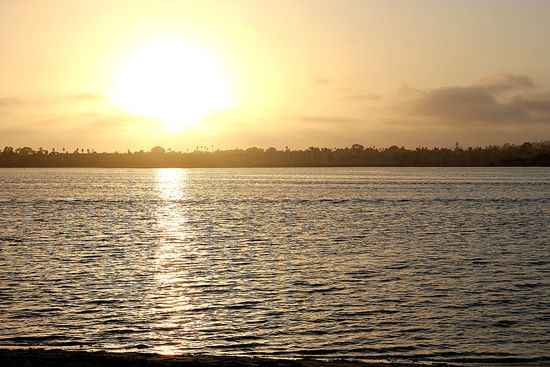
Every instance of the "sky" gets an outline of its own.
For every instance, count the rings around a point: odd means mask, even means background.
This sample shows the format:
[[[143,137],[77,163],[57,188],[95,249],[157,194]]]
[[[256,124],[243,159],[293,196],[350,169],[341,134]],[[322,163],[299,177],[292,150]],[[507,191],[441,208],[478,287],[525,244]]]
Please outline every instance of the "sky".
[[[341,147],[357,143],[367,146],[443,147],[472,146],[550,140],[550,0],[431,1],[309,0],[154,1],[86,0],[0,0],[0,146],[66,149],[86,148],[102,151],[148,150],[157,144],[178,151],[203,146],[216,149],[263,147],[302,149],[312,146]]]

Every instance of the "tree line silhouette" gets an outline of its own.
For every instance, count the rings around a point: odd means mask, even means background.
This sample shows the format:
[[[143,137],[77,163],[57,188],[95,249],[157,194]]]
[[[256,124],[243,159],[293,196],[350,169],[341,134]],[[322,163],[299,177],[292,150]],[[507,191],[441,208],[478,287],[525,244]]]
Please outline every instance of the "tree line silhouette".
[[[64,148],[60,151],[40,148],[23,147],[19,148],[5,147],[0,153],[0,167],[162,167],[259,167],[380,166],[550,166],[550,141],[533,143],[527,142],[520,145],[506,144],[501,146],[493,145],[484,147],[464,148],[457,143],[454,149],[418,147],[415,149],[393,146],[386,148],[366,147],[358,143],[344,148],[327,148],[311,147],[305,150],[278,150],[272,147],[266,149],[255,147],[244,149],[216,150],[201,146],[190,152],[174,151],[157,146],[148,151],[99,153],[92,149],[75,148],[71,153]]]

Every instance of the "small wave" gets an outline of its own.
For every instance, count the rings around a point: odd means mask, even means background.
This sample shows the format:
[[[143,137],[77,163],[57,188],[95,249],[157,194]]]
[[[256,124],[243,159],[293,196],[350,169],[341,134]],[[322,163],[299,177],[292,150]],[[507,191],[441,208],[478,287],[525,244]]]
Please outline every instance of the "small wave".
[[[121,329],[112,329],[103,331],[103,333],[108,334],[116,335],[121,334],[130,334],[141,333],[145,333],[149,332],[149,330],[139,329],[123,328]]]
[[[535,357],[531,358],[513,357],[479,357],[447,358],[441,359],[437,358],[426,358],[427,361],[440,362],[445,362],[465,364],[479,364],[500,365],[498,366],[507,365],[537,365],[550,363],[550,357]]]
[[[23,243],[24,241],[22,239],[14,237],[8,236],[0,236],[0,242],[6,242],[14,244],[17,243]]]
[[[0,344],[10,345],[62,345],[60,344],[66,345],[66,343],[76,343],[76,345],[81,344],[78,342],[70,339],[64,336],[60,335],[46,335],[42,336],[28,336],[14,337],[4,338],[0,339]]]
[[[87,303],[98,305],[110,305],[117,304],[121,303],[121,301],[116,299],[99,299],[95,300],[92,300]]]
[[[224,307],[222,308],[235,310],[240,309],[245,309],[258,308],[254,306],[256,306],[262,304],[262,302],[258,301],[247,301],[243,302],[222,306]]]
[[[252,349],[259,347],[264,346],[264,344],[259,342],[256,342],[252,343],[245,343],[225,344],[222,345],[220,344],[209,346],[209,348],[216,349],[221,349],[225,350],[229,349],[233,350]]]
[[[513,326],[517,324],[517,321],[511,320],[498,320],[500,321],[496,321],[493,325],[496,327],[504,328]]]
[[[514,284],[515,287],[520,288],[527,288],[529,289],[541,287],[544,285],[541,283],[523,283],[519,284]]]

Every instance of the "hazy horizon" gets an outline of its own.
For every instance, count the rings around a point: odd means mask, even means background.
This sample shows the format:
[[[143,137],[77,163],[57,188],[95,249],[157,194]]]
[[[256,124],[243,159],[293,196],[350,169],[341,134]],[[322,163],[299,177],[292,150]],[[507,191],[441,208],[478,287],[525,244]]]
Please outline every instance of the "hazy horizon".
[[[519,143],[504,142],[500,144],[489,144],[484,146],[476,145],[464,145],[457,141],[453,144],[446,146],[409,146],[394,144],[386,146],[364,145],[359,142],[354,143],[347,146],[320,146],[310,145],[306,147],[293,148],[289,146],[278,147],[270,146],[258,146],[254,145],[223,148],[212,145],[206,145],[184,146],[179,149],[174,149],[170,146],[157,145],[149,147],[139,147],[135,149],[110,149],[100,150],[96,149],[92,146],[86,146],[66,145],[58,147],[48,147],[43,145],[35,146],[24,145],[18,146],[7,145],[0,147],[0,152],[7,150],[15,152],[21,150],[31,148],[33,153],[77,153],[81,154],[100,153],[112,154],[117,153],[130,153],[151,152],[156,149],[160,148],[167,153],[179,153],[206,152],[242,150],[255,149],[266,151],[273,148],[277,151],[305,151],[313,149],[328,149],[332,151],[352,149],[352,146],[357,145],[361,146],[361,149],[374,149],[380,151],[388,150],[395,147],[411,151],[416,149],[439,150],[448,150],[487,149],[493,147],[502,148],[507,146],[519,148],[525,144],[536,145],[542,147],[550,145],[550,141],[546,140],[537,140],[535,141],[526,141]]]
[[[373,1],[227,1],[191,2],[66,1],[57,0],[45,2],[7,1],[0,3],[0,39],[3,63],[0,73],[0,147],[91,148],[101,151],[147,150],[157,145],[177,151],[204,145],[222,149],[261,147],[305,149],[311,146],[344,147],[357,143],[367,146],[444,147],[497,145],[550,140],[550,82],[548,36],[550,29],[550,3],[545,1],[395,1],[388,3]]]

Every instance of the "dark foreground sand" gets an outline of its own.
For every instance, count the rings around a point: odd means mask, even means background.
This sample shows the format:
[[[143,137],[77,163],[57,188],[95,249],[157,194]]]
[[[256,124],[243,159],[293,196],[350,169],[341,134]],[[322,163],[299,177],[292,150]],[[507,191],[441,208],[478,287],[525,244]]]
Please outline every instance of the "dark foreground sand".
[[[26,367],[30,366],[57,367],[115,367],[146,367],[163,367],[167,366],[174,367],[210,367],[214,366],[267,367],[326,367],[330,366],[341,367],[405,367],[418,366],[418,364],[402,364],[366,363],[355,361],[323,361],[307,359],[299,360],[291,360],[220,356],[196,355],[182,355],[172,356],[144,353],[135,353],[131,352],[119,353],[75,351],[32,349],[0,349],[0,367]],[[436,366],[446,366],[441,363]]]

